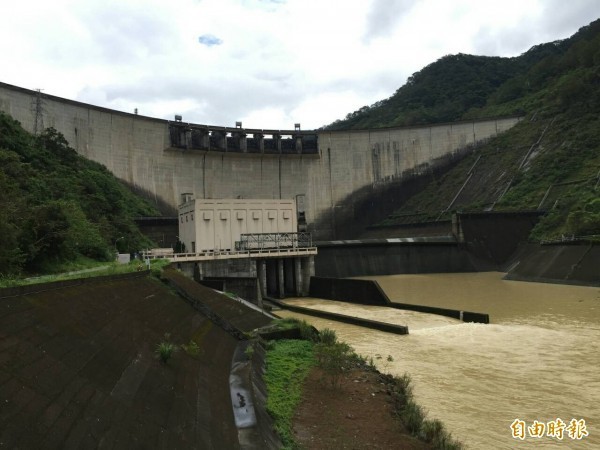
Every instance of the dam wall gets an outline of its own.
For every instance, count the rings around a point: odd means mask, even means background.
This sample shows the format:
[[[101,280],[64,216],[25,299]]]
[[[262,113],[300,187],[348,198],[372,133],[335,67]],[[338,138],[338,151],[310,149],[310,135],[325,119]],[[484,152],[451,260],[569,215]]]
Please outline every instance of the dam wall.
[[[0,109],[19,121],[26,130],[35,132],[51,126],[63,134],[69,143],[79,154],[104,165],[116,176],[133,187],[145,192],[158,203],[167,203],[175,210],[183,193],[193,193],[196,198],[247,198],[284,199],[302,196],[308,227],[316,239],[334,239],[344,232],[344,225],[355,216],[354,205],[365,200],[364,196],[376,197],[377,188],[415,174],[426,173],[434,162],[453,155],[514,126],[520,119],[514,117],[421,126],[417,127],[343,131],[247,130],[239,128],[212,127],[175,122],[112,110],[0,83]],[[261,139],[266,134],[272,135],[268,147]],[[242,135],[232,151],[227,144]],[[302,148],[302,139],[317,143]],[[280,137],[287,137],[285,146],[280,142]]]

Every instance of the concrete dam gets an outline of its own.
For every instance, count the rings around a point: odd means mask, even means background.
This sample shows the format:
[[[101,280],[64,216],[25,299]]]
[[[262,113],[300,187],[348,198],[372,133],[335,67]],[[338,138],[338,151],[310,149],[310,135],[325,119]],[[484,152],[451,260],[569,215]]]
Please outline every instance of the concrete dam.
[[[343,237],[346,225],[359,215],[358,203],[371,200],[386,186],[410,176],[425,173],[433,167],[467,151],[474,145],[509,129],[520,121],[517,117],[499,118],[401,128],[341,131],[304,131],[298,126],[288,130],[250,129],[192,124],[177,116],[173,122],[109,109],[45,94],[0,82],[0,109],[19,121],[26,130],[34,133],[51,126],[63,134],[69,143],[79,154],[104,165],[117,177],[175,211],[182,194],[187,193],[203,199],[234,198],[297,199],[314,239],[335,239]]]

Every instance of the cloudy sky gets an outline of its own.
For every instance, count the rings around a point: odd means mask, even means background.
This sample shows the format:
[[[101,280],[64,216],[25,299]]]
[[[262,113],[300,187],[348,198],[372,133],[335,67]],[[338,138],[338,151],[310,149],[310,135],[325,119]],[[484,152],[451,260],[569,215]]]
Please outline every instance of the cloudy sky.
[[[464,53],[515,57],[535,44],[566,38],[600,16],[600,1],[596,0],[269,0],[22,0],[0,3],[0,81],[50,94],[130,112],[137,108],[140,114],[168,119],[180,113],[186,122],[230,126],[241,120],[246,128],[290,129],[298,121],[304,129],[318,128],[361,107],[390,96],[410,75],[446,54]]]

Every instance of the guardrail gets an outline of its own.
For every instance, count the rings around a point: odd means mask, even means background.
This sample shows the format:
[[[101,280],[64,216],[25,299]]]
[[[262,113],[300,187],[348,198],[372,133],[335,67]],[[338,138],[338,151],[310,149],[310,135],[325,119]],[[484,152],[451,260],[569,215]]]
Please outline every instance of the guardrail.
[[[195,253],[184,253],[162,254],[155,255],[150,252],[142,252],[143,259],[167,259],[173,262],[183,262],[226,259],[257,258],[269,258],[299,256],[308,256],[317,254],[317,247],[297,247],[295,248],[281,248],[259,249],[254,249],[242,251],[218,251],[218,250]]]
[[[541,245],[555,244],[559,244],[564,243],[564,244],[580,242],[600,241],[600,235],[574,236],[576,235],[563,235],[559,238],[543,240],[539,241]]]
[[[236,241],[236,250],[242,251],[263,249],[300,248],[309,248],[313,246],[311,233],[307,232],[281,232],[279,233],[263,233],[241,234],[240,241]]]

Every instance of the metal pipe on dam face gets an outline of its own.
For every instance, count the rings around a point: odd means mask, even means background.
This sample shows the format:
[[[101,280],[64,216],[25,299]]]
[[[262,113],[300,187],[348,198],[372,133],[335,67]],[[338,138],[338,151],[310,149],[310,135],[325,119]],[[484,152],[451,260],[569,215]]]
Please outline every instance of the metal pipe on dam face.
[[[45,94],[0,82],[0,109],[18,120],[31,133],[43,123],[43,127],[53,127],[64,135],[68,142],[79,154],[105,165],[115,176],[176,208],[181,193],[192,193],[199,198],[294,198],[298,195],[304,195],[306,216],[310,231],[316,239],[336,239],[336,221],[347,221],[361,191],[402,179],[405,175],[425,171],[437,160],[450,156],[476,143],[494,136],[514,126],[521,118],[514,117],[399,128],[341,131],[258,130],[189,124],[178,121],[173,122],[113,110]],[[41,108],[32,108],[33,102],[41,103]]]

